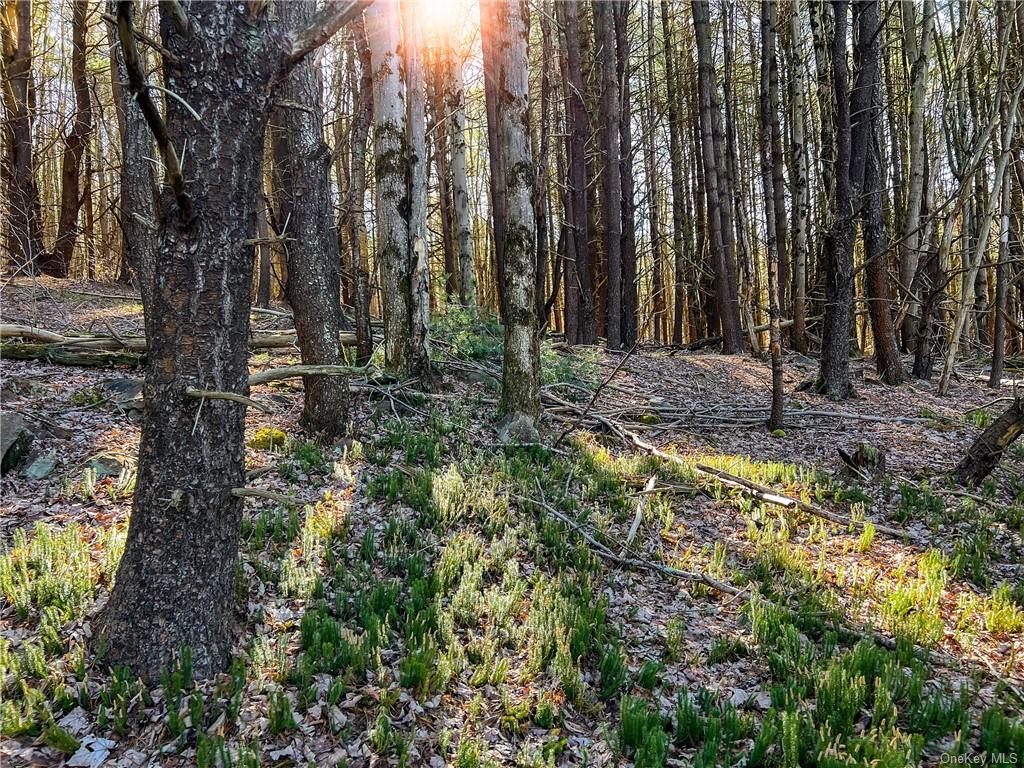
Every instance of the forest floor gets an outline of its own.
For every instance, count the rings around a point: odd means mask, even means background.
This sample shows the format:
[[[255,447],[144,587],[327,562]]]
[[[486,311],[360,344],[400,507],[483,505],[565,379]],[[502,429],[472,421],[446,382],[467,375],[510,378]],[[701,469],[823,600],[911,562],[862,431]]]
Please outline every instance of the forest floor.
[[[855,361],[858,398],[838,405],[795,388],[817,368],[813,358],[786,357],[787,416],[784,433],[765,430],[770,368],[752,357],[642,349],[628,355],[545,346],[543,445],[507,446],[497,436],[495,411],[501,336],[453,309],[437,319],[435,347],[441,378],[433,394],[378,380],[360,380],[353,394],[352,443],[330,447],[306,441],[298,425],[303,393],[299,381],[256,386],[251,396],[273,412],[248,411],[248,484],[292,499],[247,498],[238,579],[238,643],[231,671],[212,681],[193,681],[187,649],[159,683],[147,685],[93,655],[90,630],[109,593],[129,519],[139,432],[136,369],[87,368],[3,359],[3,409],[21,414],[37,434],[30,459],[3,477],[0,528],[0,763],[111,766],[401,765],[418,766],[934,765],[951,756],[1024,753],[1024,445],[1015,447],[981,489],[956,488],[946,476],[1010,391],[992,392],[965,369],[946,398],[920,382],[893,388],[876,381],[870,361]],[[129,298],[101,298],[111,287],[46,283],[5,286],[2,322],[123,336],[141,333],[141,305]],[[803,502],[798,507],[772,504],[736,487],[721,470]],[[878,451],[885,465],[853,471],[838,458],[864,442]],[[252,369],[297,362],[297,350],[254,354]],[[288,317],[255,315],[257,327],[288,328]]]

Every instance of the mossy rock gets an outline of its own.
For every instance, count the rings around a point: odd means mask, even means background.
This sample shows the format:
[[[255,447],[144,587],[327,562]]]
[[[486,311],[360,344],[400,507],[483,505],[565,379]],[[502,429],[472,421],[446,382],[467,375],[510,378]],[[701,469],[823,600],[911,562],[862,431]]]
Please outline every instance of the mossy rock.
[[[661,418],[657,413],[651,412],[642,412],[639,418],[640,423],[647,425],[656,425],[661,423]]]
[[[269,450],[284,446],[287,440],[287,434],[282,430],[270,427],[263,427],[256,431],[248,444],[250,448],[261,450]]]

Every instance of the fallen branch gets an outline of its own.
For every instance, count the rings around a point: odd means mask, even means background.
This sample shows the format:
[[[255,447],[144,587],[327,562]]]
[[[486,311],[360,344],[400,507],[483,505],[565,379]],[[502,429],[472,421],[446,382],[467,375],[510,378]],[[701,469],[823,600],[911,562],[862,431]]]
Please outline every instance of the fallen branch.
[[[231,493],[234,497],[245,498],[261,498],[271,500],[287,506],[295,506],[301,503],[300,500],[270,490],[255,488],[232,488]]]
[[[200,399],[217,399],[230,401],[253,407],[268,413],[272,412],[272,409],[248,397],[237,393],[217,391],[202,390],[187,388],[185,394],[189,397]]]
[[[522,496],[516,496],[520,500],[537,505],[581,535],[590,545],[595,554],[620,566],[633,570],[644,570],[657,573],[691,583],[698,583],[720,592],[733,596],[743,595],[746,591],[698,572],[685,571],[651,561],[633,557],[621,557],[597,540],[591,533],[567,516],[545,502]]]
[[[295,365],[265,370],[249,376],[249,386],[276,381],[307,376],[343,376],[365,371],[365,367],[338,365]]]
[[[12,324],[0,324],[0,338],[22,338],[47,343],[63,343],[67,341],[67,337],[51,331],[31,326]]]

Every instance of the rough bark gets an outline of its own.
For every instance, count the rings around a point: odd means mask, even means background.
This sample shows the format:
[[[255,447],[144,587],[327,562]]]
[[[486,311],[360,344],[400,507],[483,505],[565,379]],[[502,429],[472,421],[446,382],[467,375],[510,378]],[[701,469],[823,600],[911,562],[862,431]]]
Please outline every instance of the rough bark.
[[[821,121],[827,128],[828,138],[834,142],[834,155],[830,160],[826,157],[823,163],[827,171],[827,187],[832,190],[832,204],[829,213],[829,222],[824,241],[825,298],[826,302],[822,338],[822,348],[817,389],[831,399],[846,399],[853,393],[849,370],[850,332],[854,284],[853,261],[853,199],[850,181],[851,153],[851,132],[847,58],[847,28],[848,0],[833,0],[834,20],[827,58],[830,78],[831,106],[829,115]]]
[[[620,0],[614,5],[617,60],[616,75],[619,85],[621,107],[619,116],[621,204],[621,238],[620,255],[622,269],[621,341],[623,348],[630,348],[636,343],[638,336],[638,300],[636,240],[633,159],[631,73],[630,59],[631,50],[627,26],[629,19],[630,0]]]
[[[1016,398],[1010,407],[998,418],[976,439],[954,471],[954,475],[958,483],[978,485],[995,469],[1004,452],[1024,431],[1024,399]]]
[[[600,125],[602,152],[602,209],[607,298],[605,305],[605,323],[608,348],[619,349],[622,345],[622,260],[621,255],[622,219],[620,148],[620,100],[618,84],[613,4],[600,1],[593,3],[596,38],[595,54],[600,69],[601,121]]]
[[[164,84],[190,105],[168,98],[165,117],[152,115],[175,147],[189,146],[190,169],[186,190],[163,191],[153,294],[145,319],[148,350],[143,421],[136,488],[126,545],[112,593],[99,621],[97,641],[107,663],[124,665],[151,679],[185,646],[190,647],[197,676],[207,677],[226,666],[235,635],[233,617],[241,503],[231,490],[244,484],[244,405],[226,399],[204,400],[187,395],[189,389],[248,395],[248,338],[253,262],[250,241],[255,233],[263,138],[277,83],[298,60],[296,45],[307,38],[272,26],[266,13],[251,14],[248,7],[223,3],[191,3],[187,31],[182,31],[166,3],[161,5],[161,39],[175,59],[164,58]],[[132,2],[118,4],[120,41],[132,44]],[[345,13],[324,20],[324,29],[343,22]],[[257,38],[263,45],[237,45]],[[137,83],[144,76],[137,69],[131,79]],[[358,5],[345,4],[346,14]]]
[[[80,188],[82,184],[82,161],[93,130],[92,107],[86,68],[86,47],[88,4],[85,0],[74,0],[72,8],[72,45],[71,68],[72,84],[75,101],[75,111],[71,128],[65,136],[62,159],[60,206],[57,233],[53,249],[42,256],[39,261],[40,271],[55,277],[67,277],[76,242],[80,229],[78,219],[84,196]]]
[[[404,14],[403,21],[402,56],[406,91],[408,167],[408,204],[410,273],[410,356],[411,371],[427,387],[431,381],[429,354],[430,308],[430,281],[428,255],[427,202],[427,156],[425,132],[425,84],[421,35],[418,16],[411,4],[403,3]]]
[[[505,191],[501,183],[505,176],[505,170],[501,165],[500,138],[497,132],[500,116],[497,111],[500,98],[500,85],[493,76],[494,67],[484,66],[484,85],[489,173],[489,197],[494,245],[494,263],[500,315],[504,319],[505,307],[504,285],[505,257],[506,210]],[[495,55],[493,47],[496,36],[494,31],[500,22],[500,7],[491,3],[483,3],[480,7],[481,49],[484,61],[493,60]]]
[[[568,174],[570,213],[567,217],[571,233],[564,262],[565,300],[565,333],[568,344],[592,344],[596,338],[596,331],[591,277],[589,240],[590,236],[586,172],[586,147],[589,135],[589,120],[584,95],[581,64],[579,23],[576,3],[556,2],[556,8],[563,26],[564,64],[567,124],[566,147],[568,162]]]
[[[673,32],[669,16],[669,0],[661,0],[661,17],[663,32],[666,85],[668,104],[670,168],[672,200],[674,270],[674,308],[671,340],[673,344],[681,344],[683,340],[685,258],[684,245],[685,216],[683,155],[680,117],[676,53],[673,43]]]
[[[115,105],[118,110],[121,154],[120,195],[118,202],[118,220],[122,234],[122,255],[121,276],[123,281],[137,283],[145,307],[149,305],[157,248],[157,217],[155,184],[150,159],[153,154],[152,137],[141,112],[134,100],[126,98],[125,90],[119,86],[115,91]],[[109,27],[112,64],[119,84],[128,78],[122,49],[114,27]],[[111,16],[116,13],[116,2],[112,0],[106,5]]]
[[[363,19],[353,22],[354,45],[359,64],[358,90],[350,135],[351,145],[350,175],[345,225],[349,232],[352,271],[355,279],[355,302],[354,311],[357,342],[357,362],[363,366],[370,358],[374,349],[370,323],[370,288],[364,204],[366,185],[366,146],[372,115],[373,90],[371,57]]]
[[[500,408],[506,414],[521,414],[533,420],[539,418],[539,346],[535,300],[536,236],[531,195],[534,171],[529,143],[528,112],[529,87],[527,49],[527,0],[518,0],[502,5],[501,0],[484,0],[493,21],[491,47],[492,80],[500,85],[496,113],[499,120],[497,131],[505,176],[504,181],[507,216],[504,236],[506,264],[504,277],[506,309],[504,327],[504,354]]]
[[[461,55],[450,49],[445,56],[448,65],[445,83],[449,141],[451,152],[451,174],[454,232],[458,255],[460,303],[467,308],[476,309],[478,301],[474,258],[471,215],[466,160],[467,153],[465,96],[463,82],[463,61]]]
[[[646,106],[643,111],[644,159],[644,172],[646,176],[649,218],[652,274],[651,284],[653,309],[652,317],[654,341],[659,344],[666,340],[665,294],[663,280],[664,255],[661,222],[661,202],[659,196],[659,183],[658,162],[655,155],[656,110],[654,100],[654,88],[656,67],[654,5],[653,1],[646,5],[647,29],[647,80],[651,86],[648,90]]]
[[[340,365],[343,361],[342,350],[338,343],[340,328],[340,284],[337,273],[340,258],[329,189],[330,150],[324,141],[323,110],[318,68],[312,59],[308,58],[296,65],[279,89],[272,120],[273,176],[278,198],[277,221],[287,221],[285,248],[288,276],[284,291],[292,309],[303,365]],[[342,436],[347,428],[348,390],[345,378],[326,376],[308,376],[303,378],[304,400],[301,425],[310,433],[330,440]],[[315,14],[315,0],[294,0],[275,7],[280,21],[291,28],[308,24]]]
[[[715,137],[717,102],[714,92],[716,88],[709,28],[709,0],[692,0],[693,17],[698,56],[698,92],[700,107],[701,146],[704,168],[704,189],[707,202],[709,239],[716,301],[723,339],[722,350],[726,355],[742,350],[742,339],[739,318],[739,308],[734,284],[736,275],[729,267],[726,246],[723,206],[729,204],[723,198],[722,169],[719,159],[720,152],[716,149]]]
[[[773,140],[774,133],[779,130],[775,91],[778,86],[776,67],[775,37],[770,4],[771,0],[761,0],[760,19],[760,32],[761,54],[759,91],[761,174],[764,203],[767,261],[770,332],[769,346],[772,374],[772,398],[769,422],[769,430],[781,429],[783,416],[783,371],[782,367],[779,288],[780,284],[778,234],[774,203],[776,197],[774,168],[782,159],[775,154],[782,152]]]
[[[373,93],[373,125],[374,131],[377,222],[377,262],[381,277],[385,345],[385,367],[395,375],[407,375],[412,369],[411,316],[409,302],[411,282],[410,226],[407,218],[408,202],[408,158],[405,99],[400,74],[399,40],[400,18],[397,0],[381,0],[372,4],[365,14],[366,33],[371,54]]]
[[[879,9],[876,0],[869,0],[857,5],[854,65],[857,73],[851,99],[851,110],[857,117],[851,131],[851,187],[859,209],[864,243],[864,254],[868,305],[878,374],[885,383],[900,384],[905,378],[891,313],[886,262],[887,246],[882,201],[881,156],[881,97]]]
[[[6,240],[7,268],[10,272],[35,273],[38,261],[44,253],[40,204],[33,154],[33,127],[32,106],[34,99],[34,87],[32,69],[32,0],[24,0],[5,7],[1,26],[3,63],[7,82],[4,93],[7,118],[4,122],[5,158],[2,164],[8,207]]]
[[[797,352],[807,353],[806,322],[806,305],[808,240],[810,217],[809,178],[808,154],[805,125],[805,99],[800,17],[801,5],[799,0],[794,0],[790,21],[786,47],[789,73],[788,84],[790,115],[790,175],[792,186],[792,283],[790,288],[793,325],[789,335],[792,345]]]

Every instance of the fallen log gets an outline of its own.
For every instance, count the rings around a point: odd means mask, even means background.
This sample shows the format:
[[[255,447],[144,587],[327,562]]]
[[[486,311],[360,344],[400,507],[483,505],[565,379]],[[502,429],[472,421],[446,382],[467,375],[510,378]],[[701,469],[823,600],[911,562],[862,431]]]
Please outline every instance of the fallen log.
[[[1024,432],[1024,397],[1017,397],[1004,413],[982,432],[969,449],[954,471],[955,479],[962,485],[970,484],[978,485],[994,470],[1006,449]]]
[[[121,352],[102,350],[79,351],[64,345],[58,344],[0,343],[0,359],[39,360],[62,365],[87,367],[98,366],[139,366],[145,362],[145,355],[126,351]]]

